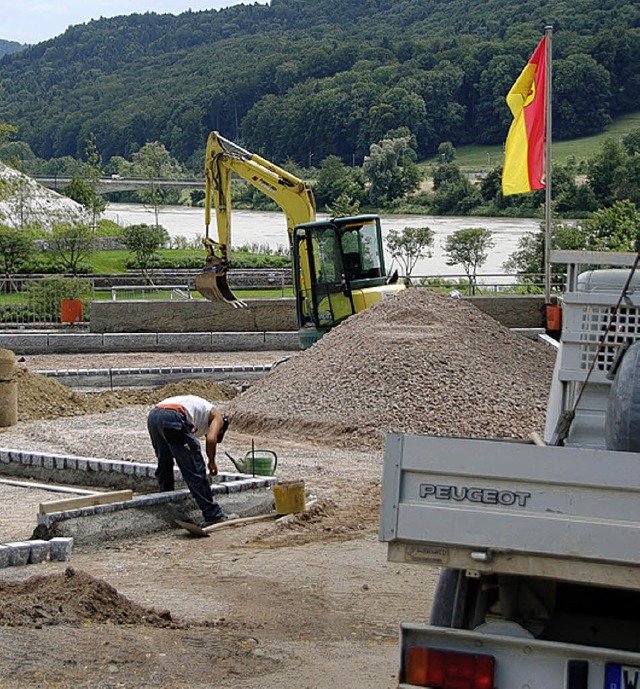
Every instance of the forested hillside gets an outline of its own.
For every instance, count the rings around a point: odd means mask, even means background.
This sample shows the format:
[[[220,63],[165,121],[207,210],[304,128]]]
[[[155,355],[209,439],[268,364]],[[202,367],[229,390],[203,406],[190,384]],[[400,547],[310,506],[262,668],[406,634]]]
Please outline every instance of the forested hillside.
[[[402,127],[413,135],[418,156],[428,156],[443,142],[493,144],[503,142],[511,118],[503,99],[550,23],[554,28],[554,140],[598,134],[614,115],[640,110],[640,8],[635,0],[519,0],[300,0],[272,0],[270,5],[240,5],[218,11],[188,12],[178,16],[149,13],[98,20],[70,28],[61,36],[0,59],[0,120],[18,127],[18,136],[40,157],[82,156],[91,132],[103,158],[131,155],[148,141],[161,141],[176,159],[200,169],[207,134],[213,128],[276,161],[319,162],[331,153],[360,164],[373,142]]]
[[[17,42],[8,40],[0,39],[0,57],[1,57],[7,54],[14,53],[26,47]]]

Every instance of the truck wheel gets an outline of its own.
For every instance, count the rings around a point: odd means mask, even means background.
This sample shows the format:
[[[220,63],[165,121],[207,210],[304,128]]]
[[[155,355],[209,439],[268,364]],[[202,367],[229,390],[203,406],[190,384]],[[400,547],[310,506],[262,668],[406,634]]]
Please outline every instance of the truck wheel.
[[[454,569],[442,569],[439,578],[432,606],[429,622],[435,626],[462,629],[470,628],[470,624],[474,615],[479,588],[479,580],[467,577],[464,570]]]

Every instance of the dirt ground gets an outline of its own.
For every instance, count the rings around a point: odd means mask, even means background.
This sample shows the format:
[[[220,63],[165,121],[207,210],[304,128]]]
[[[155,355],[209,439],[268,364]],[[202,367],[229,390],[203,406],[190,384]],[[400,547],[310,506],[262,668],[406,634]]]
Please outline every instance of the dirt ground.
[[[223,689],[331,689],[348,686],[353,689],[387,689],[396,686],[399,621],[421,622],[427,619],[437,574],[437,570],[386,562],[386,546],[377,541],[382,460],[382,450],[342,450],[328,443],[286,440],[276,435],[249,436],[230,431],[222,448],[239,455],[252,443],[278,452],[280,478],[303,478],[310,499],[317,499],[307,516],[284,525],[264,522],[223,529],[203,540],[177,530],[126,541],[112,541],[89,547],[74,547],[71,563],[46,563],[0,570],[0,689],[89,687],[134,689],[214,686]],[[148,405],[108,409],[102,413],[23,421],[0,435],[0,446],[83,454],[82,449],[100,447],[102,457],[154,461],[143,424]],[[63,496],[3,484],[0,488],[0,535],[5,541],[28,538],[38,502]],[[105,367],[103,357],[69,357],[29,358],[22,364],[31,369]],[[233,467],[221,460],[221,469],[231,471]]]
[[[276,451],[280,479],[304,479],[311,512],[289,523],[261,522],[225,528],[202,540],[177,530],[130,540],[75,548],[71,563],[51,563],[0,570],[0,689],[88,687],[262,689],[390,689],[397,684],[399,622],[427,622],[438,571],[425,566],[409,566],[386,562],[386,547],[377,540],[384,441],[387,432],[488,437],[525,438],[542,429],[555,352],[515,334],[470,305],[434,291],[413,289],[374,305],[337,326],[310,349],[295,354],[242,393],[211,381],[182,381],[155,391],[115,390],[89,396],[32,373],[39,368],[79,368],[218,363],[215,356],[121,356],[25,358],[18,381],[19,424],[0,434],[1,447],[127,460],[155,462],[144,421],[150,405],[171,394],[196,393],[214,400],[232,421],[218,456],[221,471],[235,470],[223,452],[242,457],[252,446]],[[31,490],[0,483],[0,537],[12,540],[28,538],[35,523],[34,508],[42,498]],[[263,355],[245,363],[266,363]]]

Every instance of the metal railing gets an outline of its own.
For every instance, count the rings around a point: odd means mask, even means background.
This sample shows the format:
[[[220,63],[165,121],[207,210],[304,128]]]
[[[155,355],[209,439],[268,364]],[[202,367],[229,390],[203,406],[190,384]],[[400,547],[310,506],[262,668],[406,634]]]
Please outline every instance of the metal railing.
[[[130,300],[172,299],[188,300],[193,299],[191,284],[183,284],[181,285],[137,285],[115,286],[111,286],[111,300],[116,302],[118,298]]]
[[[61,323],[76,323],[87,322],[90,317],[90,304],[94,297],[95,289],[92,279],[52,277],[36,279],[22,279],[18,282],[6,279],[0,281],[0,325],[37,326],[45,326]]]

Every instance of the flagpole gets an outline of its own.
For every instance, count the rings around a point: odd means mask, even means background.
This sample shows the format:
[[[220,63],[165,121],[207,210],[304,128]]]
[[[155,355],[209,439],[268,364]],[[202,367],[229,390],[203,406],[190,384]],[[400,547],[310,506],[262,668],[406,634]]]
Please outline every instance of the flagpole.
[[[545,102],[546,106],[545,117],[545,249],[544,253],[545,273],[545,296],[546,304],[551,304],[551,270],[550,257],[552,242],[552,99],[552,40],[553,26],[545,26],[546,44],[546,55]]]

